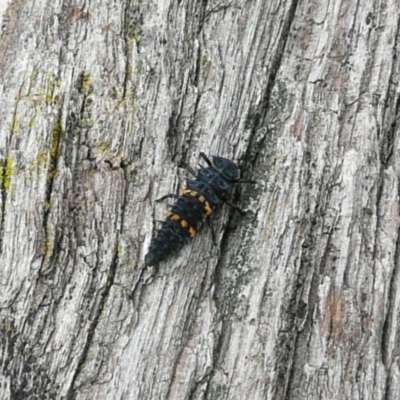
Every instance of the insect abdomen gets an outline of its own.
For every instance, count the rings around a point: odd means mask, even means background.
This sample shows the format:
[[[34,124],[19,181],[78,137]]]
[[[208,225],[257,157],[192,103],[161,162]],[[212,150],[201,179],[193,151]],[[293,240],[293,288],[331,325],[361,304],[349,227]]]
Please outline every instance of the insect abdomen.
[[[145,257],[145,263],[150,266],[155,265],[167,258],[173,251],[178,249],[183,246],[186,240],[189,236],[187,230],[180,226],[177,222],[170,219],[167,219],[163,224],[156,237],[152,241],[148,252]]]
[[[167,258],[173,252],[179,250],[188,239],[195,237],[196,234],[207,214],[207,212],[202,202],[195,197],[195,192],[189,190],[190,194],[187,193],[188,189],[182,190],[182,195],[172,207],[170,212],[166,213],[166,219],[157,235],[152,242],[148,253],[145,258],[146,265],[155,265]]]

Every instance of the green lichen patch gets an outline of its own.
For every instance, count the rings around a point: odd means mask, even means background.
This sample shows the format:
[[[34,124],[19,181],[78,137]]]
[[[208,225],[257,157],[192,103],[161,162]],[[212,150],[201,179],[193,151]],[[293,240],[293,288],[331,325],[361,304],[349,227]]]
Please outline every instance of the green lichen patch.
[[[58,118],[53,128],[52,135],[50,151],[50,154],[51,158],[58,158],[58,151],[60,139],[63,133],[61,122],[60,118]]]
[[[39,166],[43,166],[47,164],[49,157],[48,152],[49,151],[45,150],[41,152],[37,158],[37,162]]]
[[[47,89],[45,99],[47,104],[54,106],[58,104],[59,102],[58,97],[56,94],[56,90],[61,86],[61,82],[57,80],[51,75],[48,76],[47,85]]]
[[[88,96],[92,91],[93,89],[91,81],[91,75],[89,71],[84,70],[80,73],[78,83],[78,89],[84,96]]]
[[[15,114],[14,117],[12,121],[12,134],[17,134],[20,129],[20,122],[17,116]]]
[[[41,153],[40,157],[44,163],[49,159],[46,193],[46,199],[44,203],[44,224],[46,227],[46,238],[44,244],[44,259],[42,269],[42,273],[48,272],[50,265],[50,261],[53,251],[53,232],[50,232],[50,228],[48,222],[48,218],[51,207],[51,198],[54,180],[56,176],[59,156],[59,151],[60,141],[64,133],[62,128],[61,115],[55,123],[52,132],[49,154]]]
[[[14,165],[15,160],[14,156],[10,155],[5,161],[4,166],[0,168],[0,175],[4,194],[6,195],[10,192],[11,188]]]
[[[140,27],[129,27],[127,31],[127,34],[128,38],[137,42],[140,42],[142,38],[142,31]]]

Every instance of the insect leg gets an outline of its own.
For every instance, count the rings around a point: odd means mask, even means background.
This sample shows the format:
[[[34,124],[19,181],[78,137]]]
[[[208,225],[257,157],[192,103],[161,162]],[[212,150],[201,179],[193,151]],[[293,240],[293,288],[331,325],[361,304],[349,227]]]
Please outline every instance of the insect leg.
[[[187,165],[184,166],[187,171],[195,177],[197,177],[197,173],[196,172],[191,166]]]
[[[227,200],[226,203],[233,208],[242,215],[245,215],[246,214],[245,211],[244,211],[237,205]]]
[[[161,198],[155,200],[156,202],[160,202],[168,198],[174,198],[176,199],[180,197],[178,194],[166,194],[166,195],[161,197]]]
[[[208,165],[209,166],[211,167],[212,166],[212,162],[209,159],[205,154],[204,152],[200,152],[199,156],[202,158],[203,158],[203,159]]]

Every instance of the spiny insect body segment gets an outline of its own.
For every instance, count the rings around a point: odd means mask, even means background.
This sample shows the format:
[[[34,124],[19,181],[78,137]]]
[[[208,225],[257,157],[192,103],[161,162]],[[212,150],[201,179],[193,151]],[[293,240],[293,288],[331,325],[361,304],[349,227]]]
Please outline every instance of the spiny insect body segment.
[[[152,241],[148,252],[145,257],[145,261],[146,265],[155,265],[165,259],[173,252],[177,250],[190,238],[195,237],[198,230],[206,218],[211,230],[215,244],[215,235],[209,218],[212,213],[225,202],[243,214],[243,212],[239,207],[228,200],[229,195],[233,184],[238,183],[256,183],[255,181],[247,180],[239,180],[239,171],[237,166],[231,160],[221,157],[214,157],[211,162],[204,153],[200,153],[200,157],[207,163],[208,167],[200,167],[197,172],[189,166],[187,169],[196,179],[187,181],[187,187],[180,192],[180,196],[169,194],[158,200],[160,201],[171,196],[177,198],[176,202],[165,216],[166,218],[156,236]]]

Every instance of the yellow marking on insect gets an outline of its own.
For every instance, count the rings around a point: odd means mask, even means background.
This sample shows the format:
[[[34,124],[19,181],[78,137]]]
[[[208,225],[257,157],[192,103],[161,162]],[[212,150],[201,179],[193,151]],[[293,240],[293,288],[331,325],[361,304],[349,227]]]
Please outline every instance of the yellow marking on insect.
[[[212,209],[208,202],[205,202],[205,210],[207,215],[213,214],[212,213]]]
[[[165,217],[169,219],[174,221],[179,222],[182,227],[183,228],[188,230],[190,235],[192,238],[195,237],[197,232],[196,231],[187,221],[183,219],[177,214],[175,214],[171,212],[166,212],[165,215]]]
[[[181,222],[181,226],[189,231],[190,235],[192,238],[196,236],[196,230],[192,227],[191,227],[187,221],[182,219]]]
[[[209,203],[205,198],[204,196],[193,190],[187,189],[182,189],[180,193],[182,195],[189,195],[195,198],[201,202],[204,206],[205,211],[207,215],[213,214],[212,213],[212,209]]]
[[[166,217],[164,218],[170,219],[174,221],[179,221],[181,219],[180,216],[171,212],[165,212],[164,216]]]

